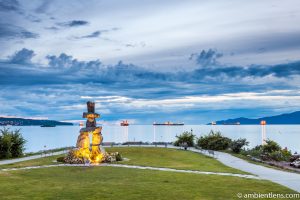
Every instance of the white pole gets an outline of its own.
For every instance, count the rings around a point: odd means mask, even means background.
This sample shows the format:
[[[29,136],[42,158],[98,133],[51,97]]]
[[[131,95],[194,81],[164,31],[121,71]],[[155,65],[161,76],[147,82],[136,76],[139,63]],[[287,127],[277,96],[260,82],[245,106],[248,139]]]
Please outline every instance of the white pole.
[[[261,124],[262,134],[262,145],[265,145],[266,143],[266,124],[264,123]]]
[[[153,125],[153,141],[155,144],[156,140],[156,127],[157,126]]]

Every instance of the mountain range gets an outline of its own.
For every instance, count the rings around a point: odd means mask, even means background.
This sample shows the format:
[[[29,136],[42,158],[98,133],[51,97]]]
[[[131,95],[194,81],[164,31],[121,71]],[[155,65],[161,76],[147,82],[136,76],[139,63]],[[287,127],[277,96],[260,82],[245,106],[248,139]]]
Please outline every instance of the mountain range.
[[[12,125],[15,126],[50,126],[67,125],[74,125],[71,123],[67,122],[63,122],[52,120],[46,120],[32,119],[16,118],[12,118],[0,117],[0,126]]]
[[[222,124],[228,125],[233,124],[250,125],[254,125],[254,124],[258,125],[263,120],[265,120],[267,124],[300,124],[300,111],[296,111],[296,112],[284,114],[273,116],[264,117],[255,119],[246,118],[242,117],[233,119],[231,119],[216,121],[216,124],[219,125],[224,125]],[[212,123],[207,123],[210,124]]]

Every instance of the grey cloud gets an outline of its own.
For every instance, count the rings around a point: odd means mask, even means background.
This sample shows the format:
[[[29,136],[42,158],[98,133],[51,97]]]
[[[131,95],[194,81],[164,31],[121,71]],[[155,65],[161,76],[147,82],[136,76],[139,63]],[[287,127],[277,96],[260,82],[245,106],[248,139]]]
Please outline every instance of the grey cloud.
[[[38,38],[39,36],[38,34],[31,32],[21,27],[9,24],[6,24],[0,23],[0,39],[2,38],[6,39],[23,38]]]
[[[80,38],[96,38],[100,36],[101,34],[101,32],[100,31],[96,31],[88,35],[83,36]]]
[[[223,56],[223,54],[222,53],[218,53],[216,50],[210,49],[208,50],[203,50],[199,53],[195,53],[191,54],[191,55],[189,59],[191,60],[195,60],[197,64],[203,67],[210,66],[212,66],[218,64],[217,59]]]
[[[99,37],[104,33],[106,33],[119,30],[119,28],[115,28],[117,27],[109,29],[98,30],[90,34],[78,37],[74,37],[77,39],[90,38],[95,38]]]
[[[19,10],[19,6],[20,6],[18,1],[16,0],[0,0],[0,11],[17,11]]]
[[[240,91],[249,89],[248,83],[241,83],[241,79],[246,78],[262,78],[268,76],[290,79],[295,76],[300,76],[300,61],[284,64],[267,66],[253,65],[248,67],[232,66],[208,67],[201,67],[195,70],[188,72],[181,71],[179,72],[156,72],[131,64],[126,64],[121,61],[115,65],[103,65],[100,60],[82,61],[76,59],[69,55],[63,53],[58,56],[55,55],[47,56],[49,62],[47,67],[42,68],[37,66],[30,68],[30,73],[17,65],[12,66],[11,63],[16,63],[29,62],[33,55],[33,51],[24,49],[15,54],[15,58],[0,64],[1,70],[0,77],[3,84],[10,83],[7,75],[13,71],[13,75],[20,78],[13,84],[33,84],[35,85],[40,83],[57,84],[73,83],[82,84],[90,83],[95,84],[104,84],[108,87],[125,88],[139,88],[143,89],[156,87],[160,88],[163,86],[167,88],[163,92],[166,96],[169,90],[171,93],[178,92],[182,93],[185,89],[185,85],[189,85],[188,87],[190,92],[196,92],[189,86],[194,85],[197,89],[201,88],[197,93],[213,88],[217,85],[225,91],[230,90],[234,87],[238,87]],[[282,86],[276,85],[277,88]],[[172,92],[171,88],[175,88]],[[270,82],[270,87],[273,87]],[[224,87],[219,86],[224,84]],[[159,90],[154,93],[159,93]],[[186,90],[184,93],[189,93]]]
[[[57,25],[64,27],[75,27],[84,26],[89,24],[89,22],[82,20],[72,20],[72,21],[57,23]]]
[[[82,61],[78,61],[77,59],[73,59],[73,57],[68,55],[64,53],[63,53],[58,56],[47,56],[47,58],[49,61],[49,66],[53,68],[65,70],[67,70],[70,72],[77,72],[80,70],[90,70],[91,72],[99,69],[101,65],[101,63],[99,60],[87,61],[88,62]]]
[[[31,63],[31,60],[34,55],[35,55],[33,50],[29,50],[25,48],[21,49],[23,50],[17,51],[12,57],[11,55],[10,61],[11,63],[20,64],[26,64]]]

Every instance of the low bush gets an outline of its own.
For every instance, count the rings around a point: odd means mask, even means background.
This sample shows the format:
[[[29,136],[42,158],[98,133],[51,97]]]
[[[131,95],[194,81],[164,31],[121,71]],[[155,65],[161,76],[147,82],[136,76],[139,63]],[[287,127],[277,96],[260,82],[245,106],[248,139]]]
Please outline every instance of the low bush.
[[[185,144],[189,147],[193,147],[195,143],[194,144],[195,136],[192,132],[192,131],[190,132],[186,131],[181,134],[182,135],[176,136],[177,140],[174,143],[175,146],[181,146]]]
[[[212,129],[209,134],[204,136],[202,136],[198,139],[197,144],[200,147],[204,149],[215,150],[224,150],[228,149],[231,143],[231,139],[227,137],[222,136],[220,132],[214,132]]]
[[[61,162],[64,163],[65,161],[65,157],[59,157],[55,160],[57,160],[57,162]]]
[[[263,160],[283,161],[289,161],[292,155],[291,153],[292,152],[287,149],[282,149],[280,145],[274,141],[270,140],[267,140],[265,145],[259,145],[253,148],[242,153],[245,154],[250,155],[254,157],[259,158]]]

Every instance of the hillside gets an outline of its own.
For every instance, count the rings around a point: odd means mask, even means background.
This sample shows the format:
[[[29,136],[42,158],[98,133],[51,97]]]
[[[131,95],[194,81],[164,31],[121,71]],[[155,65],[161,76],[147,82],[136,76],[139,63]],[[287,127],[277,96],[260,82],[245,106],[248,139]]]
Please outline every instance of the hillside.
[[[74,125],[71,123],[65,122],[61,122],[53,120],[39,120],[33,119],[15,118],[8,118],[0,117],[0,126],[10,125],[17,126],[37,126],[46,125],[51,126],[68,125]]]
[[[265,117],[255,119],[245,118],[241,117],[241,118],[230,119],[217,121],[216,122],[217,125],[228,124],[235,124],[239,122],[242,125],[256,124],[260,124],[260,121],[264,120],[268,123],[266,124],[300,124],[300,111],[296,111],[296,112],[291,113]]]

